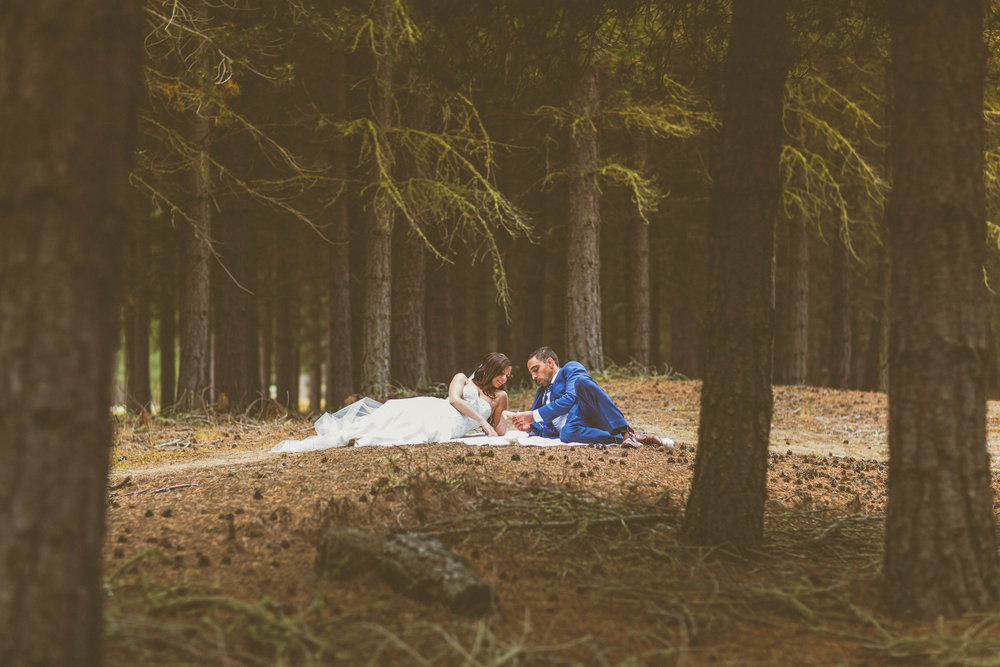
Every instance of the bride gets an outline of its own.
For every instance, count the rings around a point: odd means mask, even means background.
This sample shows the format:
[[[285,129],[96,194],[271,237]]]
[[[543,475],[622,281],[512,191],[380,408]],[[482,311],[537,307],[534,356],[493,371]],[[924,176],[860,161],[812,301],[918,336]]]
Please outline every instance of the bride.
[[[368,398],[353,403],[334,414],[324,414],[315,424],[316,435],[300,440],[284,440],[271,449],[271,453],[312,451],[352,444],[356,446],[415,444],[448,441],[464,435],[473,429],[480,428],[489,436],[504,435],[507,427],[506,409],[508,404],[507,393],[501,389],[509,378],[512,368],[510,359],[502,353],[492,352],[485,356],[470,377],[458,372],[451,380],[447,399],[432,397],[416,397],[389,400],[383,404]]]

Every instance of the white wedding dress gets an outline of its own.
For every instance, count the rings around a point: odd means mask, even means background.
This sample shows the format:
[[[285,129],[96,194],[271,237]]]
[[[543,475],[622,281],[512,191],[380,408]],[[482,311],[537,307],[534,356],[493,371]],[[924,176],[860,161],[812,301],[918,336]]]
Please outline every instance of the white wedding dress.
[[[316,435],[300,440],[284,440],[271,449],[271,453],[312,451],[345,446],[353,441],[354,446],[381,446],[452,441],[479,427],[478,422],[460,413],[447,399],[431,397],[412,397],[403,399],[393,399],[382,404],[370,398],[362,399],[333,414],[325,413],[315,424]],[[463,398],[482,418],[487,418],[493,408],[471,381],[463,388]]]

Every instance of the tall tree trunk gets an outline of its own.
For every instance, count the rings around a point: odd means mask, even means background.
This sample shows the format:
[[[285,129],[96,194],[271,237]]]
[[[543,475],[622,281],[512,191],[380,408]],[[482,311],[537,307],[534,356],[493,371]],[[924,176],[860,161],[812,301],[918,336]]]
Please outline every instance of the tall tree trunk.
[[[121,389],[122,393],[122,401],[129,412],[138,413],[139,409],[132,397],[136,372],[135,367],[135,313],[134,296],[129,288],[134,282],[134,271],[131,267],[132,261],[127,248],[124,259],[126,286],[121,311],[121,333],[124,344],[123,358],[124,374],[124,385]],[[118,401],[117,397],[112,400]],[[118,391],[116,387],[116,395]]]
[[[579,120],[570,130],[570,136],[567,168],[569,173],[568,196],[566,294],[566,338],[568,359],[577,360],[593,372],[604,369],[604,360],[601,325],[600,262],[599,244],[600,230],[600,199],[596,178],[599,156],[599,142],[595,123],[599,108],[598,68],[591,62],[579,73],[571,103],[573,113]]]
[[[198,152],[192,160],[190,168],[190,197],[188,209],[189,224],[184,225],[182,280],[180,300],[180,358],[178,384],[178,405],[181,410],[193,410],[199,407],[209,386],[210,324],[210,275],[211,205],[212,187],[207,156],[211,134],[211,120],[193,109],[188,115],[188,138],[191,145]],[[191,5],[192,13],[203,22],[207,12],[204,0],[199,0]],[[208,68],[207,56],[201,56],[200,65],[204,70]]]
[[[322,388],[323,374],[323,360],[324,356],[323,341],[325,334],[324,318],[320,314],[320,303],[317,298],[310,302],[312,306],[312,316],[309,325],[311,332],[309,350],[310,354],[309,365],[309,394],[308,401],[310,413],[315,415],[322,413],[322,404],[323,392]]]
[[[773,405],[771,386],[773,319],[773,262],[776,211],[781,191],[778,164],[782,135],[782,92],[788,64],[787,31],[784,2],[768,0],[734,0],[730,43],[725,64],[726,97],[722,113],[720,163],[710,200],[710,222],[712,231],[711,292],[699,437],[693,481],[684,522],[685,532],[698,544],[729,544],[740,550],[756,547],[762,538],[769,434]]]
[[[986,396],[988,357],[986,293],[982,277],[985,249],[983,86],[984,64],[982,2],[895,1],[889,4],[892,44],[891,168],[893,185],[888,204],[891,287],[890,300],[889,469],[884,566],[887,602],[893,614],[931,618],[993,609],[998,599],[997,559],[990,470],[986,447]]]
[[[830,386],[834,388],[846,389],[850,380],[851,345],[850,286],[849,275],[850,249],[846,241],[839,234],[832,247],[831,297],[830,350],[829,356]]]
[[[393,54],[391,44],[393,25],[392,0],[375,0],[377,46],[374,58],[374,84],[371,92],[373,120],[378,133],[372,157],[371,174],[375,194],[366,247],[364,326],[362,361],[362,391],[370,396],[385,397],[390,389],[391,287],[391,256],[393,216],[393,205],[386,188],[386,181],[390,178],[393,165],[392,151],[388,141],[388,132],[392,123]]]
[[[134,142],[141,57],[141,6],[132,2],[91,0],[69,3],[43,3],[9,0],[0,9],[0,234],[0,485],[0,663],[7,665],[100,665],[103,628],[101,570],[108,457],[112,438],[110,418],[112,371],[117,343],[122,254],[129,208],[127,179]]]
[[[429,384],[425,307],[427,250],[424,242],[413,228],[401,225],[395,229],[393,237],[393,257],[391,301],[392,311],[391,346],[392,377],[405,387],[415,389],[426,388]],[[420,131],[430,131],[432,126],[430,103],[422,93],[418,92],[411,97],[412,111],[411,126]],[[412,177],[420,179],[430,178],[430,166],[423,163],[419,157],[413,159],[406,165]]]
[[[809,353],[809,232],[806,219],[800,208],[796,207],[796,213],[789,222],[789,250],[787,306],[788,312],[787,353],[787,383],[795,385],[806,384]]]
[[[434,332],[434,340],[432,345],[428,346],[428,358],[431,382],[447,382],[458,368],[456,354],[455,293],[454,282],[451,278],[452,265],[438,263],[428,270],[426,281],[435,286],[433,290],[425,291],[428,329]]]
[[[276,336],[275,327],[275,303],[278,299],[275,293],[277,253],[273,252],[276,242],[273,229],[266,224],[258,227],[260,241],[258,247],[262,251],[257,254],[260,258],[257,269],[259,278],[257,307],[260,394],[269,399],[275,377],[274,348]],[[279,398],[275,393],[275,401]]]
[[[514,364],[515,370],[519,369],[533,351],[543,344],[541,315],[538,311],[538,298],[537,267],[542,262],[538,248],[526,239],[513,239],[509,273],[512,299],[511,310],[512,320],[511,324],[510,347],[501,351],[507,354]]]
[[[336,411],[354,391],[354,367],[350,278],[350,218],[348,201],[349,147],[347,138],[337,138],[332,141],[331,168],[333,177],[339,180],[341,191],[332,208],[329,235],[332,241],[329,259],[329,305],[327,321],[327,364],[326,409],[331,412]],[[332,100],[331,111],[337,119],[348,120],[348,54],[339,49],[333,56]]]
[[[881,307],[879,312],[880,320],[880,343],[878,351],[877,372],[877,387],[879,391],[887,393],[889,385],[889,352],[890,338],[889,331],[890,327],[889,322],[891,280],[888,256],[883,262],[882,270],[883,276],[881,286]]]
[[[157,294],[159,331],[160,371],[160,412],[169,412],[173,410],[176,399],[176,292],[174,288],[179,278],[175,272],[177,265],[177,254],[174,229],[164,220],[160,225],[160,251],[158,267]]]
[[[661,331],[668,326],[673,327],[673,319],[672,314],[667,325],[663,324],[661,315],[663,298],[661,290],[662,280],[650,280],[650,319],[651,323],[650,338],[650,363],[655,369],[662,365],[669,366],[669,364],[665,364],[663,345]],[[673,340],[672,335],[669,340]]]
[[[140,214],[134,222],[135,227],[131,236],[132,251],[130,254],[132,283],[126,308],[131,309],[131,327],[126,329],[127,345],[129,352],[126,367],[126,400],[128,409],[132,412],[150,409],[152,402],[150,368],[150,314],[151,288],[149,250],[148,217]]]
[[[629,223],[628,242],[628,252],[624,263],[626,267],[627,315],[624,319],[627,324],[628,352],[629,361],[633,361],[642,366],[648,366],[650,362],[650,267],[649,224],[637,215],[633,215]],[[641,133],[636,138],[636,154],[640,169],[645,171],[647,167],[649,146],[647,134]]]
[[[287,270],[282,272],[284,278],[279,284],[279,291],[274,308],[274,353],[276,400],[293,412],[298,413],[298,382],[299,368],[296,362],[298,343],[296,333],[299,322],[298,313],[298,288],[297,277],[291,267],[297,265],[297,260],[289,258],[284,261]]]
[[[423,241],[410,229],[401,225],[394,231],[393,258],[392,314],[391,348],[393,378],[404,387],[415,389],[427,387],[429,383],[425,318],[425,286],[426,252]]]
[[[217,247],[225,270],[216,270],[216,341],[214,385],[219,408],[242,412],[259,395],[256,297],[247,291],[255,290],[256,284],[253,273],[255,265],[251,258],[253,243],[253,227],[247,221],[246,211],[236,208],[222,213],[218,218],[216,228]],[[227,400],[220,399],[224,393]]]

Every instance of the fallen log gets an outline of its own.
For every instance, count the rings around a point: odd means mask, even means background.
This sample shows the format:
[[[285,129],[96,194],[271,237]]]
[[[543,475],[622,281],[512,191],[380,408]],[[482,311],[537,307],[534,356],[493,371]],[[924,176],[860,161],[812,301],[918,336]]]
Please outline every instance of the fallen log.
[[[496,607],[496,596],[492,587],[467,560],[435,539],[417,534],[397,534],[383,538],[354,529],[334,526],[325,530],[318,541],[315,565],[318,574],[340,580],[352,578],[377,568],[382,579],[395,590],[425,604],[441,603],[456,613],[469,616],[482,616]]]

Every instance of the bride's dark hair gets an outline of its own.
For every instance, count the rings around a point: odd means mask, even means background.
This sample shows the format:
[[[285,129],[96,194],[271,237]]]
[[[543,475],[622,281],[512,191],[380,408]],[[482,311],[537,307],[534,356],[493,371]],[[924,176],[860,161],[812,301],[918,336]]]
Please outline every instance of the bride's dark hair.
[[[504,353],[492,352],[486,355],[474,371],[472,377],[473,382],[486,394],[493,399],[496,393],[496,389],[492,385],[492,381],[497,377],[503,374],[505,368],[513,366],[510,360]]]

